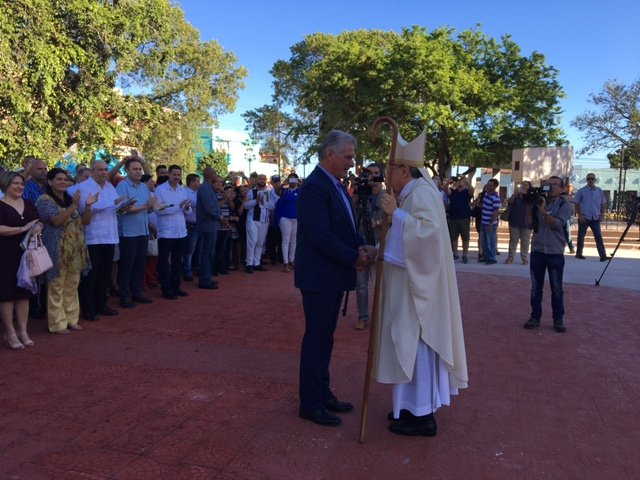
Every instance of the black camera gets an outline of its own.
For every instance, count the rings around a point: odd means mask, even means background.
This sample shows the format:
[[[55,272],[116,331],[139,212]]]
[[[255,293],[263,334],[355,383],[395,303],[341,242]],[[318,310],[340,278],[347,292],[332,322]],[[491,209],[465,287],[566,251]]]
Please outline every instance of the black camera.
[[[531,201],[536,205],[540,203],[540,199],[545,199],[543,200],[548,201],[549,194],[551,190],[551,185],[543,185],[539,187],[531,187],[527,193],[527,198]]]
[[[549,196],[551,189],[551,185],[543,185],[539,187],[531,187],[527,193],[527,199],[533,203],[533,216],[532,220],[533,224],[533,229],[534,233],[538,233],[539,229],[538,209],[541,205],[541,201],[543,198],[547,204],[549,201]]]
[[[380,183],[384,181],[384,179],[382,175],[375,177],[369,170],[365,169],[354,179],[356,186],[355,193],[360,197],[367,197],[372,195],[372,183]]]

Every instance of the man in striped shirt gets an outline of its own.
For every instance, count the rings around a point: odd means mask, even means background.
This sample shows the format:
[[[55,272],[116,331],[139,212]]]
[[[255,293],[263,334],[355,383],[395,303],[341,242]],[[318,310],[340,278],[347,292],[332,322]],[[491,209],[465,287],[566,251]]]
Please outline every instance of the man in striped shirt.
[[[500,196],[496,193],[499,183],[497,179],[490,179],[487,184],[487,188],[483,199],[482,208],[482,222],[481,233],[483,237],[484,259],[485,263],[489,265],[497,263],[496,259],[497,245],[497,231],[499,210],[501,205],[501,201]]]

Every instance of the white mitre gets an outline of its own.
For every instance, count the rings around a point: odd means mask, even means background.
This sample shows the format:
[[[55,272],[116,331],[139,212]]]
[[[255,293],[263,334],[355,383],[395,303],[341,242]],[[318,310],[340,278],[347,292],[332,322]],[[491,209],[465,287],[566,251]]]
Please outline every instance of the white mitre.
[[[427,170],[424,165],[424,155],[426,140],[426,131],[423,131],[419,136],[408,142],[398,133],[396,145],[395,159],[395,163],[398,164],[416,168],[421,172],[424,180],[435,187],[435,184],[432,180]]]

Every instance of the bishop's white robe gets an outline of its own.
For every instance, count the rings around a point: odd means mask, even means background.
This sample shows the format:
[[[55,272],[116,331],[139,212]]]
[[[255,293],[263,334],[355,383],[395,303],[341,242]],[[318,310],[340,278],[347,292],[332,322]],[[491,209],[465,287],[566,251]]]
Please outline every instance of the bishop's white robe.
[[[384,273],[382,281],[381,312],[377,354],[375,365],[375,376],[378,382],[394,384],[394,414],[397,419],[401,409],[407,409],[417,416],[429,414],[441,406],[449,404],[449,397],[468,385],[467,367],[458,291],[445,212],[439,191],[431,179],[416,179],[407,184],[399,196],[399,207],[394,214],[386,240]]]

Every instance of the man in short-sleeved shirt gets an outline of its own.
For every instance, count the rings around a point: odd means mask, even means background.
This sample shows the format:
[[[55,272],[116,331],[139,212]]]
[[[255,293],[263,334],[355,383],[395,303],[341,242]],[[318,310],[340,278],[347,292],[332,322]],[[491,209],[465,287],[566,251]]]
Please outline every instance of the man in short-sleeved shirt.
[[[120,256],[118,271],[118,284],[122,308],[131,308],[137,303],[151,303],[150,299],[144,296],[143,291],[144,273],[146,262],[149,230],[148,213],[150,198],[150,193],[147,186],[141,180],[143,173],[142,160],[138,157],[132,156],[125,159],[125,169],[127,173],[127,177],[117,185],[116,190],[119,196],[128,200],[132,199],[136,202],[119,216]]]
[[[155,195],[159,204],[157,209],[158,227],[158,270],[162,287],[163,298],[171,300],[175,299],[179,296],[187,296],[187,293],[180,289],[180,285],[182,269],[182,259],[186,246],[187,231],[185,217],[185,213],[191,211],[191,206],[185,189],[181,184],[182,169],[177,165],[171,165],[168,170],[169,180],[158,186],[155,191]]]
[[[103,161],[95,161],[91,170],[92,177],[67,189],[70,196],[76,191],[80,191],[80,209],[83,213],[88,197],[97,194],[99,198],[92,208],[93,213],[89,224],[85,226],[85,237],[91,261],[92,268],[87,275],[82,278],[79,286],[81,310],[86,320],[96,320],[98,315],[113,316],[119,312],[107,306],[107,294],[111,285],[112,266],[115,247],[119,242],[118,229],[118,222],[116,213],[118,197],[116,190],[108,180],[108,165]]]
[[[483,236],[484,260],[488,265],[497,263],[496,259],[497,249],[497,237],[498,215],[501,204],[500,196],[496,192],[499,182],[495,179],[490,179],[487,184],[487,188],[483,198],[482,208],[481,233]]]
[[[600,221],[604,213],[606,207],[607,201],[605,196],[601,189],[596,186],[596,175],[590,172],[586,177],[587,185],[579,190],[575,196],[574,201],[579,222],[578,238],[577,245],[576,258],[584,259],[583,252],[584,244],[587,228],[591,228],[595,239],[597,248],[601,261],[605,261],[608,259],[602,236],[600,225]]]
[[[458,258],[457,252],[458,250],[458,237],[462,237],[463,251],[462,259],[464,264],[468,262],[468,254],[470,235],[470,228],[471,208],[470,203],[472,199],[472,195],[469,184],[465,177],[456,181],[453,187],[449,192],[449,214],[448,219],[451,243],[454,259]]]

